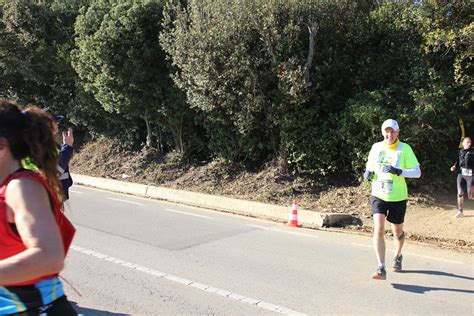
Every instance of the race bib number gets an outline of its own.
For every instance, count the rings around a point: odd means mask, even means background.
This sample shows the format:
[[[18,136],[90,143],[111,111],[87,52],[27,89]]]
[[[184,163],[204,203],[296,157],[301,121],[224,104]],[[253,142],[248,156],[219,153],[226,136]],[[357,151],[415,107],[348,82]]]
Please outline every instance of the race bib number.
[[[378,191],[383,194],[389,194],[392,192],[393,186],[393,181],[391,180],[386,180],[382,179],[378,181]]]
[[[472,176],[472,169],[465,168],[461,168],[461,174],[464,176]]]

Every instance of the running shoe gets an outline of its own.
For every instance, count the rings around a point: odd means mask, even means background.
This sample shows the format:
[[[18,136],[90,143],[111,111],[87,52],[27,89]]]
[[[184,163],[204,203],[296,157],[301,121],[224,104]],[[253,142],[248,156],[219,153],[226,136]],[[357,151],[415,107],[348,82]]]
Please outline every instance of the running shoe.
[[[394,258],[394,263],[392,269],[393,272],[400,272],[402,269],[402,261],[403,257],[400,253],[400,256]]]
[[[456,218],[460,218],[464,217],[463,211],[458,211],[455,215],[454,217]]]
[[[378,267],[376,272],[372,275],[372,279],[382,280],[386,280],[386,271],[384,267],[380,266],[381,267]]]

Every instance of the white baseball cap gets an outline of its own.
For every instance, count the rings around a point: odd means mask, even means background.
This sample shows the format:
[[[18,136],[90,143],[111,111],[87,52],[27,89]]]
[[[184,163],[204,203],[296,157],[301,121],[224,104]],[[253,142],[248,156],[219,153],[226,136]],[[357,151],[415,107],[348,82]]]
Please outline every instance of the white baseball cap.
[[[382,132],[387,128],[391,128],[395,131],[399,130],[399,126],[396,120],[392,119],[388,119],[384,121],[381,127]]]

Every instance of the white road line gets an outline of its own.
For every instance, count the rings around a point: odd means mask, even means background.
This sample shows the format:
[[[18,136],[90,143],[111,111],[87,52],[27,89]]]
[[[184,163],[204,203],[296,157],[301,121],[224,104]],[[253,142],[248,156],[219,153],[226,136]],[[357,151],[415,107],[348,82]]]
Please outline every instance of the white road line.
[[[253,227],[265,230],[269,230],[283,233],[300,236],[314,238],[319,238],[319,236],[310,234],[301,233],[288,231],[286,230],[282,230],[270,227],[257,225],[248,224],[247,226]]]
[[[429,259],[441,261],[457,264],[464,264],[463,262],[446,259],[428,256],[418,254],[407,252],[405,252],[405,254]],[[371,248],[374,246],[362,244],[356,243],[352,243],[352,245],[358,246],[360,247]]]
[[[192,216],[203,218],[210,219],[214,219],[214,218],[202,215],[195,214],[181,211],[179,211],[171,209],[165,209],[163,210],[168,211],[170,212],[182,214]]]
[[[118,201],[131,204],[143,206],[144,204],[139,203],[126,200],[120,199],[115,198],[107,197],[107,199],[114,200],[114,201]]]
[[[213,294],[231,299],[247,304],[256,306],[263,309],[288,315],[306,315],[306,314],[292,310],[288,308],[245,296],[222,289],[217,288],[190,280],[159,271],[127,261],[116,258],[91,250],[75,245],[71,245],[70,249],[74,250],[78,252],[92,256],[102,260],[108,261],[132,269],[174,282]]]
[[[71,190],[70,188],[69,192],[78,193],[79,194],[83,194],[84,192],[77,191],[75,190]]]

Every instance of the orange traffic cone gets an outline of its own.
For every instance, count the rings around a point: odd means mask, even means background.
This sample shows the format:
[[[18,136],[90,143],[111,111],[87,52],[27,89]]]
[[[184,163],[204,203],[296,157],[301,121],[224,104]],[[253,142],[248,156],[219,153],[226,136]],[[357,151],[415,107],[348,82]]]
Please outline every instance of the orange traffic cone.
[[[299,207],[298,200],[299,199],[294,199],[292,207],[292,210],[289,216],[289,221],[287,225],[290,226],[295,227],[299,227],[302,226],[298,224],[298,216],[297,212]]]

